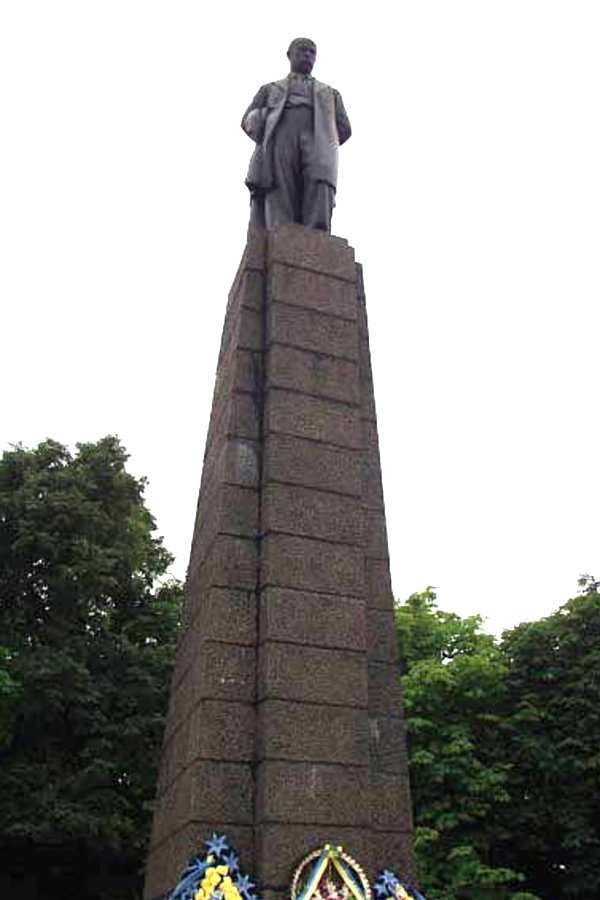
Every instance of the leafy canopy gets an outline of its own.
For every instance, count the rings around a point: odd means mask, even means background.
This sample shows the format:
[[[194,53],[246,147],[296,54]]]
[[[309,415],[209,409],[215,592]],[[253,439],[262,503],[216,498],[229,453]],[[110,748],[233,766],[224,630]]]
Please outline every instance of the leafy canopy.
[[[144,482],[126,471],[127,454],[117,438],[109,436],[95,443],[77,444],[76,454],[51,439],[30,450],[17,445],[0,459],[0,872],[0,894],[23,900],[71,895],[81,898],[131,898],[137,889],[149,823],[148,805],[154,796],[157,757],[177,623],[180,585],[162,580],[171,561],[143,499]]]

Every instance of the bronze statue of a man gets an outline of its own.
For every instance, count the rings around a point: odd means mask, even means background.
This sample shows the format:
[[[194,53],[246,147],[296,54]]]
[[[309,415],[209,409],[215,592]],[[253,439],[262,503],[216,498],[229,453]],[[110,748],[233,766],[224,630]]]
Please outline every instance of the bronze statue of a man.
[[[274,227],[278,225],[294,223],[329,232],[337,182],[338,147],[351,136],[351,127],[339,92],[311,76],[316,57],[316,45],[311,39],[296,38],[287,51],[291,71],[285,78],[262,86],[243,116],[242,128],[257,144],[251,160],[246,182],[251,194],[251,227]]]

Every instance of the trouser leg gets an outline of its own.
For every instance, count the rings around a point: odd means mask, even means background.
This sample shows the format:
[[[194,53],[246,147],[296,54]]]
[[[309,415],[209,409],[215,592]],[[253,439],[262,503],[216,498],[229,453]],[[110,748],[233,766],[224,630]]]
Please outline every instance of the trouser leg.
[[[272,150],[273,175],[275,186],[265,195],[265,215],[267,229],[279,225],[301,222],[301,205],[302,189],[301,162],[299,140],[299,130],[300,118],[293,113],[285,111],[277,127]]]
[[[307,227],[330,232],[335,193],[334,188],[326,182],[305,179],[304,184],[301,222]]]

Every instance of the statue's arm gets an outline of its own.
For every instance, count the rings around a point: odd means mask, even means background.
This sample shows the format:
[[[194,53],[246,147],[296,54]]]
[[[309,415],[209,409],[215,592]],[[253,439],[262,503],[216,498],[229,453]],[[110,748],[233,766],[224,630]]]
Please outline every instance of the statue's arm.
[[[334,90],[336,123],[338,132],[340,145],[344,143],[351,135],[351,127],[349,119],[345,109],[341,95],[337,90]]]
[[[258,144],[262,139],[266,117],[269,85],[264,85],[258,91],[244,114],[241,124],[242,128],[249,137]]]

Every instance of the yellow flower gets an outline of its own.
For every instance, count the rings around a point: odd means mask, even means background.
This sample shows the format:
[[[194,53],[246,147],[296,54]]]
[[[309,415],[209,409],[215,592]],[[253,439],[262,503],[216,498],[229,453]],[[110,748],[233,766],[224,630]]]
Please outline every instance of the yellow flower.
[[[216,867],[216,871],[221,875],[227,875],[228,871],[228,866],[226,865],[220,865]]]

